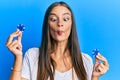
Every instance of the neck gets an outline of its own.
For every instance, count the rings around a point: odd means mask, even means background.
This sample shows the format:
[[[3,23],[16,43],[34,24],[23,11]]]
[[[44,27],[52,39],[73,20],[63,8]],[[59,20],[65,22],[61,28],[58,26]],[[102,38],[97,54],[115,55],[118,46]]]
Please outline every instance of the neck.
[[[55,50],[54,55],[56,58],[60,58],[68,55],[69,52],[68,47],[66,51],[65,50],[66,46],[67,48],[67,39],[66,41],[58,42],[56,46],[55,45]],[[64,50],[66,54],[64,56]]]

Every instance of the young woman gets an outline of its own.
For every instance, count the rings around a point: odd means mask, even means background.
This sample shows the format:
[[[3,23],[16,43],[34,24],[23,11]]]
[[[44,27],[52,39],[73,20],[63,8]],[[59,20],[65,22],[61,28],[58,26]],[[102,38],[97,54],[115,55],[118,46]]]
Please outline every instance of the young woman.
[[[22,60],[22,45],[21,43],[22,33],[18,30],[10,35],[10,36],[6,44],[6,45],[10,51],[14,54],[15,58],[15,60],[14,64],[10,78],[10,80],[98,80],[100,76],[107,72],[109,65],[107,61],[102,55],[98,54],[96,57],[96,61],[94,65],[93,64],[91,59],[87,54],[81,53],[78,41],[78,37],[77,36],[75,23],[73,13],[69,6],[64,2],[56,2],[51,5],[48,8],[45,14],[44,19],[42,33],[42,40],[40,48],[32,48],[28,50],[25,54],[23,61]],[[18,40],[16,40],[12,41],[13,38],[17,36],[18,38]],[[105,63],[99,63],[98,59],[99,60],[101,60]]]

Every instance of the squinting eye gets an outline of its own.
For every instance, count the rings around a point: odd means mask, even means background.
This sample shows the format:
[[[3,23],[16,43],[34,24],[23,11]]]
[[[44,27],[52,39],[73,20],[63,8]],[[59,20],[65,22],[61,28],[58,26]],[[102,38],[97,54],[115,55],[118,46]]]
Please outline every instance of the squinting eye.
[[[69,18],[65,18],[62,20],[67,21],[69,20]]]
[[[54,22],[58,19],[54,18],[49,19],[53,22]]]

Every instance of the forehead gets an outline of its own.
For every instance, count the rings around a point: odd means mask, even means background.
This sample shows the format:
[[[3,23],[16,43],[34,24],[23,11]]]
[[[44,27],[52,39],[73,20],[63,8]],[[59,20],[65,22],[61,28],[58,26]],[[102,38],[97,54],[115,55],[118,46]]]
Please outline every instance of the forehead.
[[[71,15],[71,13],[69,9],[64,6],[59,6],[61,5],[54,7],[51,11],[50,13],[59,14],[63,14],[67,13],[67,14]]]

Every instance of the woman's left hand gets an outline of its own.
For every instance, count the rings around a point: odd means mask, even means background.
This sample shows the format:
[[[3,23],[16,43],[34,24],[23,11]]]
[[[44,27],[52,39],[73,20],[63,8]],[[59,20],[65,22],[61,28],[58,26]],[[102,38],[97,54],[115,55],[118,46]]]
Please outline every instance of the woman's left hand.
[[[104,57],[99,53],[98,54],[96,57],[95,63],[93,69],[92,76],[92,80],[97,80],[99,77],[107,72],[109,68],[109,65],[107,59]],[[99,60],[100,60],[100,61],[99,62]],[[101,61],[103,62],[100,62]]]

